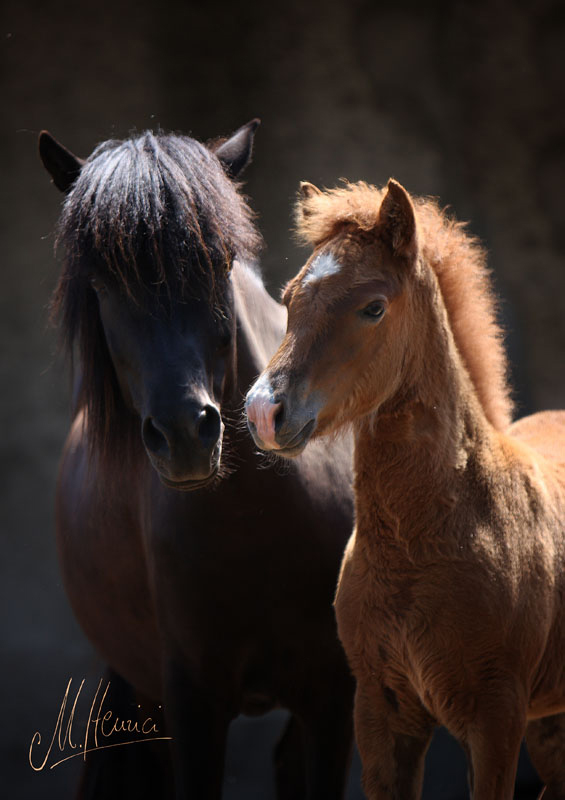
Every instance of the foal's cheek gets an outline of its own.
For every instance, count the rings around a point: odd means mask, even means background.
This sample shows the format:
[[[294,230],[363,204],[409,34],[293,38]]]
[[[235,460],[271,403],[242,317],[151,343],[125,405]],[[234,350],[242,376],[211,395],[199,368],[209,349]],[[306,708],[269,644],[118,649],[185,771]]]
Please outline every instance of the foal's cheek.
[[[337,400],[342,399],[350,394],[351,390],[357,383],[359,379],[365,375],[371,364],[372,352],[371,342],[357,331],[333,342],[328,352],[325,369],[327,376],[331,376],[332,394]]]

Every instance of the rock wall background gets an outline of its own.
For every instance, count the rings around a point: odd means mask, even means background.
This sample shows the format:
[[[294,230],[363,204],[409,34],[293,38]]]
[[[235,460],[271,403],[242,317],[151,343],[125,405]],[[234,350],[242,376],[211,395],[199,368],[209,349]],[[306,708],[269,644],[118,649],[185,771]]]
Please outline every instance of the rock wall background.
[[[563,191],[565,175],[565,7],[558,0],[447,2],[356,0],[217,1],[214,5],[189,1],[103,0],[88,8],[61,0],[6,0],[0,37],[3,62],[1,148],[2,257],[0,315],[2,349],[0,466],[1,518],[2,713],[0,771],[12,798],[70,798],[77,771],[72,762],[48,773],[33,773],[26,760],[33,731],[51,731],[68,677],[86,677],[95,685],[101,668],[73,619],[60,584],[53,541],[53,497],[58,458],[68,423],[68,385],[64,366],[56,355],[56,335],[47,325],[47,307],[59,266],[53,257],[53,234],[61,199],[35,155],[38,130],[46,128],[79,155],[87,155],[98,141],[159,125],[204,139],[232,130],[256,115],[263,119],[246,185],[268,246],[262,263],[266,280],[274,295],[305,258],[289,237],[291,203],[300,178],[332,187],[341,176],[382,184],[392,174],[415,193],[437,195],[485,241],[503,308],[520,413],[565,405],[565,238]],[[228,763],[227,797],[267,797],[263,764],[280,720],[276,717],[236,726]],[[446,778],[448,767],[462,770],[456,753],[435,765],[435,797],[458,798]]]

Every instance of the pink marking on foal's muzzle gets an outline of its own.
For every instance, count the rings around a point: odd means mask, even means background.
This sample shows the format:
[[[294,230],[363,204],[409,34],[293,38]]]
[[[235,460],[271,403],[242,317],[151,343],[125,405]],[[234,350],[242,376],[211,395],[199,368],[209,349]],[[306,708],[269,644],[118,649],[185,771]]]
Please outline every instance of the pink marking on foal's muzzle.
[[[279,402],[273,402],[271,391],[266,389],[260,382],[257,382],[248,394],[246,404],[246,411],[249,422],[253,424],[258,437],[265,446],[266,449],[281,449],[275,438],[276,433],[275,426],[275,420],[277,415],[283,404]]]

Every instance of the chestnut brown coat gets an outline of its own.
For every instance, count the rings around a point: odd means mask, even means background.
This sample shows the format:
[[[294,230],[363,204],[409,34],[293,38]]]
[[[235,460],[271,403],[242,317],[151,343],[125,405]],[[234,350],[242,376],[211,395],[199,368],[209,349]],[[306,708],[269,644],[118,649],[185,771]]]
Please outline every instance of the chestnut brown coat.
[[[533,763],[546,784],[545,799],[565,796],[565,412],[543,412],[512,423],[505,357],[483,253],[461,224],[452,221],[429,200],[414,199],[392,179],[384,191],[360,183],[325,192],[303,183],[297,210],[298,234],[315,249],[311,259],[284,291],[289,313],[286,337],[247,399],[250,427],[258,444],[283,455],[297,455],[310,439],[352,426],[355,439],[356,524],[342,567],[336,603],[339,633],[357,682],[354,728],[363,763],[363,786],[369,800],[411,800],[420,797],[425,753],[435,725],[444,724],[467,751],[474,800],[511,800],[519,749],[524,733]],[[260,404],[270,391],[271,405]]]

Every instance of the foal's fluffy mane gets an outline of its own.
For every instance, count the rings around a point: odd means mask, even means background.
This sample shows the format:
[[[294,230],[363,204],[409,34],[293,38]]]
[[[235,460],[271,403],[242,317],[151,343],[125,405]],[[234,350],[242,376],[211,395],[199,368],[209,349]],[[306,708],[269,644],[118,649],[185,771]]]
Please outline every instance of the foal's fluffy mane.
[[[507,377],[507,363],[501,328],[497,321],[496,304],[484,253],[477,240],[466,232],[465,224],[449,218],[431,198],[412,198],[416,212],[419,240],[424,260],[434,271],[438,280],[456,344],[473,383],[487,418],[496,429],[504,429],[511,423],[512,405]],[[297,203],[296,229],[299,240],[312,247],[334,236],[343,224],[352,224],[368,232],[377,226],[380,207],[386,191],[362,182],[319,193],[309,193]]]

